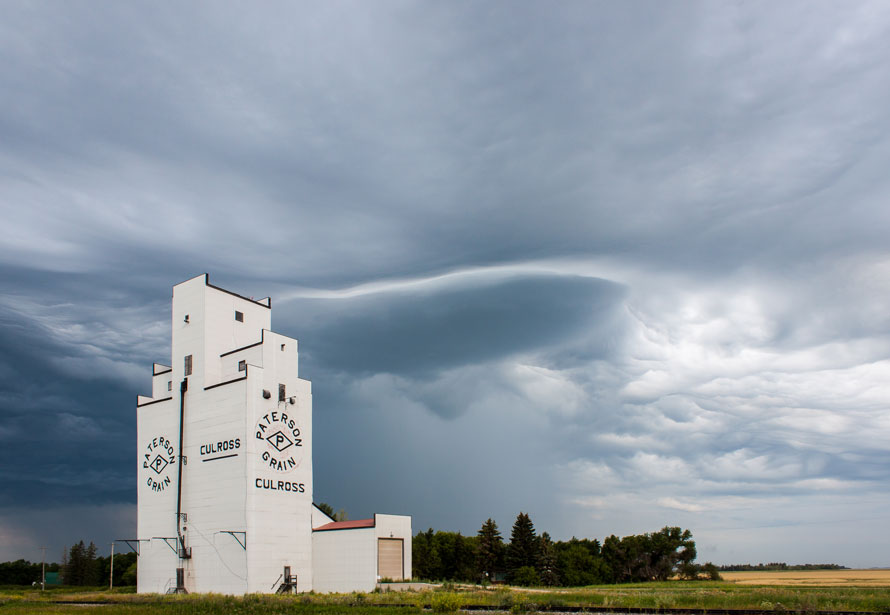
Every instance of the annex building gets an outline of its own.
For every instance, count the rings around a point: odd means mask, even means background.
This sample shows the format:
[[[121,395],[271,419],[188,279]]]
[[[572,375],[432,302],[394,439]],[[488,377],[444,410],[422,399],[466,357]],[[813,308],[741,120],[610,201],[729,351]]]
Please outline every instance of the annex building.
[[[271,299],[253,300],[212,285],[205,274],[173,286],[171,362],[153,365],[151,396],[137,397],[138,547],[139,556],[137,589],[139,593],[210,592],[233,594],[293,591],[371,591],[380,578],[399,580],[411,578],[411,517],[377,514],[371,519],[336,522],[313,504],[312,421],[311,383],[299,377],[297,340],[271,331]]]

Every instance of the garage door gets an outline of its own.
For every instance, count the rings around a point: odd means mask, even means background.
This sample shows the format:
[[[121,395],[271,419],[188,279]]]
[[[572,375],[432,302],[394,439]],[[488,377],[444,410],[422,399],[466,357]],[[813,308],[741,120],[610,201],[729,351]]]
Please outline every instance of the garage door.
[[[378,538],[378,576],[382,578],[388,578],[394,580],[403,580],[403,539],[383,538]]]

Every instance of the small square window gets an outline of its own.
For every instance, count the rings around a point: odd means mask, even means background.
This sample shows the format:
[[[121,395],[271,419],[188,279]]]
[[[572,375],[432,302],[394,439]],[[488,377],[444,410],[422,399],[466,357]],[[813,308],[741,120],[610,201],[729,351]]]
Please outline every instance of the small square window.
[[[281,402],[285,401],[286,397],[286,388],[285,384],[279,384],[279,390],[278,401]]]
[[[168,391],[172,391],[172,381],[168,381]]]
[[[193,363],[192,359],[192,355],[187,355],[184,359],[184,375],[189,377],[192,373]]]
[[[241,360],[238,364],[238,371],[241,372],[246,371],[246,362],[245,360]]]
[[[239,322],[244,322],[244,317],[243,312],[235,310],[235,320]]]

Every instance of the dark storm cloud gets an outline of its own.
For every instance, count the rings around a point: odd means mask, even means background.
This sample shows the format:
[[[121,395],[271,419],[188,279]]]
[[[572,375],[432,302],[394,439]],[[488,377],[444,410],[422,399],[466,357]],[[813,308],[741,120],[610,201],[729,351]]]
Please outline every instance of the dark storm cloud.
[[[562,343],[604,320],[621,299],[622,287],[611,282],[581,277],[554,277],[533,276],[501,281],[478,287],[453,287],[431,292],[396,292],[344,300],[304,300],[286,308],[284,326],[299,332],[305,360],[313,368],[362,375],[385,372],[422,378],[456,366],[481,363],[524,352],[537,351]]]
[[[68,348],[49,341],[46,330],[4,310],[0,315],[0,344],[5,350],[0,361],[0,411],[4,416],[0,436],[0,508],[25,506],[52,507],[126,501],[134,500],[133,483],[136,475],[132,467],[118,462],[131,456],[135,431],[131,412],[126,411],[133,403],[131,386],[112,376],[98,373],[83,377],[85,371],[98,369],[86,356],[68,354]],[[59,359],[88,363],[81,369],[59,368]]]

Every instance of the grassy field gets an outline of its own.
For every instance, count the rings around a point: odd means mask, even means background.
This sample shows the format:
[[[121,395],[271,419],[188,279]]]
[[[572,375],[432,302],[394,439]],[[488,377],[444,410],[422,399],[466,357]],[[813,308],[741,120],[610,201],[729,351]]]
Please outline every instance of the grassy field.
[[[594,610],[600,607],[727,609],[746,609],[772,613],[812,613],[818,611],[890,612],[890,571],[827,571],[726,573],[724,582],[670,582],[558,589],[466,589],[449,586],[434,591],[328,595],[266,596],[229,597],[216,595],[163,596],[133,594],[132,589],[115,591],[58,589],[41,593],[30,588],[0,588],[0,615],[33,615],[101,613],[105,615],[261,615],[288,614],[325,615],[343,613],[354,615],[413,615],[427,609],[440,612],[452,611],[463,605],[492,605],[508,612],[519,613],[540,609],[557,610],[562,606],[581,606]]]
[[[727,572],[721,573],[724,579],[738,584],[751,585],[827,586],[890,586],[890,569],[870,570],[820,570],[798,571],[757,571]]]

